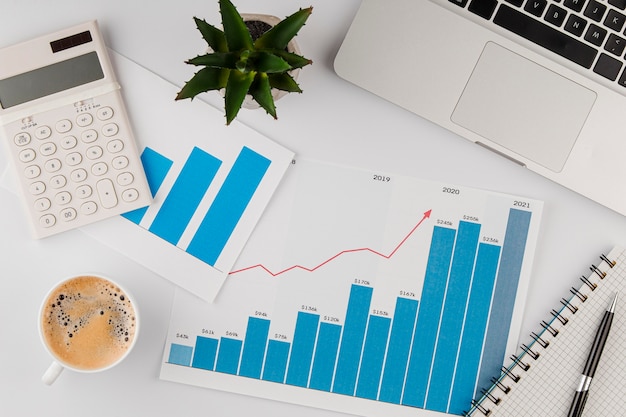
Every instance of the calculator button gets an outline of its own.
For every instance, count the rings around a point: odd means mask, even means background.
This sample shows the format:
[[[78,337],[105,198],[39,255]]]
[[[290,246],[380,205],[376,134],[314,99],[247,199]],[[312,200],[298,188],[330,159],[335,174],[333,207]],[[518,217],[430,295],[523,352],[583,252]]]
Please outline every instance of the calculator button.
[[[93,121],[93,117],[91,114],[87,113],[83,113],[77,117],[76,122],[78,126],[83,127],[89,126]]]
[[[50,179],[50,183],[51,187],[57,189],[61,188],[65,186],[67,182],[66,178],[62,175],[56,175]]]
[[[90,197],[92,194],[92,188],[88,185],[82,185],[76,189],[76,193],[77,197],[82,199]]]
[[[66,191],[65,191],[58,193],[55,197],[55,202],[60,205],[64,205],[70,203],[72,199],[70,193]]]
[[[89,215],[95,213],[97,210],[97,205],[96,203],[92,201],[88,201],[81,205],[80,210],[81,213],[85,215]]]
[[[14,141],[17,146],[24,146],[31,142],[31,135],[25,132],[22,132],[14,136]]]
[[[81,163],[82,161],[82,156],[80,153],[76,152],[72,152],[66,156],[66,163],[71,166],[75,166]]]
[[[80,168],[75,170],[70,174],[70,178],[75,182],[81,182],[87,179],[87,173],[84,169]]]
[[[29,186],[29,192],[33,195],[39,195],[45,192],[46,188],[45,184],[42,181],[38,181],[33,183]]]
[[[101,162],[94,164],[91,169],[92,173],[97,176],[101,176],[105,174],[108,170],[108,166],[104,162]]]
[[[58,133],[65,133],[71,130],[72,126],[72,125],[71,121],[67,119],[64,119],[57,122],[55,128]]]
[[[41,174],[41,170],[39,166],[35,165],[31,165],[26,168],[25,167],[24,174],[27,179],[32,179],[37,177]]]
[[[19,154],[19,157],[20,161],[25,162],[30,162],[34,160],[36,156],[36,154],[34,150],[30,148],[22,150]]]
[[[117,183],[122,186],[126,186],[131,184],[134,180],[134,179],[133,175],[129,172],[125,172],[118,175],[117,179]]]
[[[139,196],[139,194],[137,190],[132,188],[130,189],[124,190],[122,193],[122,199],[126,202],[132,202],[136,200]]]
[[[68,137],[64,137],[61,143],[62,148],[66,150],[72,149],[73,148],[77,145],[77,141],[76,137],[72,136],[66,136]]]
[[[47,161],[46,161],[43,167],[47,170],[45,171],[52,173],[52,172],[56,172],[61,169],[61,164],[60,160],[56,159],[51,159]]]
[[[109,123],[104,126],[103,125],[102,132],[105,136],[110,137],[115,135],[119,132],[119,128],[117,124],[113,123]]]
[[[112,160],[112,164],[114,168],[119,170],[127,167],[129,163],[129,159],[124,156],[118,156]]]
[[[39,126],[35,131],[35,136],[40,140],[48,138],[51,135],[52,131],[49,126]]]
[[[60,217],[65,221],[69,221],[73,220],[77,217],[77,213],[75,209],[73,208],[65,208],[67,209],[63,209],[60,213]]]
[[[123,150],[124,149],[124,145],[122,141],[118,139],[117,139],[110,141],[107,145],[107,150],[111,153],[117,153]]]
[[[113,207],[118,204],[118,200],[116,195],[114,186],[112,181],[108,179],[104,179],[97,182],[96,187],[102,206],[108,209]]]
[[[45,228],[51,227],[54,226],[56,222],[56,218],[51,214],[47,214],[40,217],[40,225]]]
[[[103,154],[103,149],[99,146],[93,146],[89,148],[88,148],[86,152],[86,155],[88,159],[94,160],[100,158]]]
[[[113,111],[111,108],[107,106],[108,107],[103,107],[98,110],[96,114],[99,120],[107,120],[113,117]]]
[[[47,198],[40,198],[35,201],[34,206],[36,210],[40,211],[44,211],[48,210],[51,206],[51,201]]]
[[[57,149],[55,144],[51,142],[50,142],[43,144],[40,148],[40,153],[45,156],[49,156],[55,153]]]
[[[95,141],[98,137],[98,135],[96,131],[92,129],[91,129],[84,131],[81,136],[82,141],[86,143],[91,143]]]

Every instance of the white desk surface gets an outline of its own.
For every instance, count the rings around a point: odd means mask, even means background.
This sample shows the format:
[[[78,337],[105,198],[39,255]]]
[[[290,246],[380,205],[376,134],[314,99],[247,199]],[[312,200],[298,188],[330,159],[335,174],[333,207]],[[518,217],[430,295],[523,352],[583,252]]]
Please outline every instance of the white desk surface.
[[[336,416],[336,413],[160,381],[158,377],[174,285],[76,230],[40,241],[32,240],[18,198],[0,187],[0,277],[3,284],[0,311],[0,416],[47,416],[190,415],[195,414],[227,416],[259,415],[288,416]],[[522,195],[545,201],[545,209],[521,339],[527,343],[528,335],[568,291],[570,285],[579,285],[578,277],[588,273],[588,264],[616,244],[626,245],[626,218],[617,214],[380,99],[337,77],[333,70],[333,60],[358,6],[359,0],[309,0],[302,3],[284,0],[237,0],[240,12],[262,12],[284,17],[299,7],[314,6],[314,13],[298,37],[301,49],[315,63],[300,73],[303,95],[290,95],[278,102],[278,122],[259,111],[244,111],[238,119],[305,157]],[[0,46],[5,46],[97,17],[108,46],[179,86],[193,74],[193,69],[182,62],[205,48],[191,17],[203,17],[213,23],[219,22],[217,1],[195,0],[114,0],[102,1],[56,0],[2,0],[0,19]],[[59,278],[82,271],[100,271],[118,279],[136,295],[143,319],[140,339],[133,353],[117,368],[100,374],[82,375],[66,371],[52,388],[43,385],[39,378],[51,361],[39,341],[36,324],[39,305],[45,293]],[[216,94],[205,94],[202,99],[220,108],[222,99]],[[0,168],[6,166],[5,149],[0,152]],[[624,185],[615,183],[615,192],[623,192]]]

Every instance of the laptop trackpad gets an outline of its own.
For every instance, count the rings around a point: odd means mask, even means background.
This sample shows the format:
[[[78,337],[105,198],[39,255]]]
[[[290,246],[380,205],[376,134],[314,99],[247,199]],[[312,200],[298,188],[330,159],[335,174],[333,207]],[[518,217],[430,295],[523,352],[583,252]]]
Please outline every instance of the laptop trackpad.
[[[553,171],[561,171],[596,98],[596,93],[564,77],[494,43],[488,42],[451,117],[453,122]]]

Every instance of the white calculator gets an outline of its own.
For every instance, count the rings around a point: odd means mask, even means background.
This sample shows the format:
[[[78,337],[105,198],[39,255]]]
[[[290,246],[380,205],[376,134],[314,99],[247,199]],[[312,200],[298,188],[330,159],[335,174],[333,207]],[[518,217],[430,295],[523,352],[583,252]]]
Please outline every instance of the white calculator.
[[[35,237],[41,238],[139,208],[151,203],[151,195],[121,95],[121,88],[117,81],[95,20],[0,50],[0,131],[15,169],[25,206],[31,220]]]

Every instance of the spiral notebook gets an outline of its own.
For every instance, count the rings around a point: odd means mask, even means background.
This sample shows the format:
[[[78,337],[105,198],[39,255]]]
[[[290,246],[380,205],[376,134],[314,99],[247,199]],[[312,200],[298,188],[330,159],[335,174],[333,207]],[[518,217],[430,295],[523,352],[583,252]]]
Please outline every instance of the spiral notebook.
[[[521,346],[519,356],[513,356],[508,367],[503,367],[500,377],[492,380],[493,384],[479,399],[475,400],[466,416],[514,417],[535,416],[566,416],[572,400],[599,324],[605,311],[617,292],[619,298],[610,334],[590,389],[590,394],[583,414],[587,416],[605,416],[622,415],[626,407],[626,353],[623,348],[626,344],[626,299],[624,292],[626,288],[626,249],[616,247],[606,255],[602,255],[596,265],[590,265],[591,272],[581,278],[582,283],[579,288],[572,287],[570,292],[552,312],[548,319],[541,322],[538,333],[532,333],[532,344]]]

